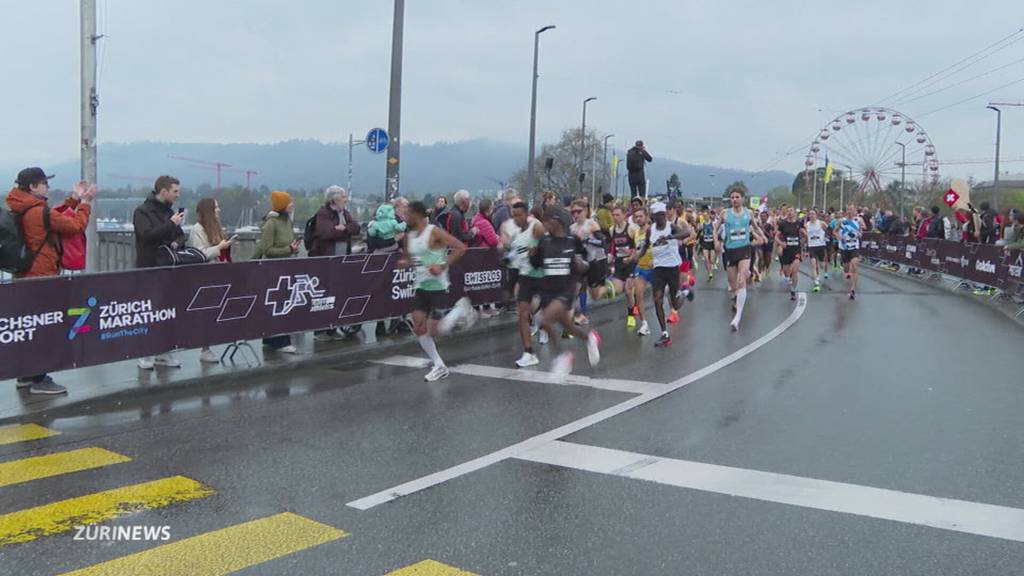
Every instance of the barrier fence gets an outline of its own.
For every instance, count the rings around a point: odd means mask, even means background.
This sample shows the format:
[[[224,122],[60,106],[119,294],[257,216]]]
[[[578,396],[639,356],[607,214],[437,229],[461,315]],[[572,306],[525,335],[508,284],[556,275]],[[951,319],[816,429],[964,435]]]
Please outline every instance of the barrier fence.
[[[396,269],[398,254],[251,261],[227,265],[211,264],[34,279],[0,284],[0,378],[11,378],[153,355],[178,348],[187,349],[396,317],[412,311],[414,291],[414,269]],[[476,304],[502,301],[504,273],[494,250],[472,249],[449,271],[452,287],[448,295],[449,306],[464,293]]]
[[[1018,250],[1008,251],[1003,246],[957,242],[935,239],[917,239],[913,237],[889,236],[877,233],[865,233],[861,243],[861,252],[863,256],[891,262],[963,279],[967,281],[994,287],[1011,294],[1019,294],[1022,288],[1022,268],[1024,264],[1024,252]]]

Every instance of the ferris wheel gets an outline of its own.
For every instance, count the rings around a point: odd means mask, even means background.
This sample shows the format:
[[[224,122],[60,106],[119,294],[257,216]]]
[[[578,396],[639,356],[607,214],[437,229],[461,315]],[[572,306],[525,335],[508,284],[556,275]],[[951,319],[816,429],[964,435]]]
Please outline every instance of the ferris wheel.
[[[858,110],[852,110],[836,117],[823,127],[810,146],[805,161],[806,170],[814,170],[825,165],[826,157],[835,169],[848,171],[860,181],[858,195],[871,191],[882,192],[891,181],[899,181],[905,172],[908,178],[920,173],[922,183],[938,180],[940,166],[936,149],[926,131],[916,121],[902,113],[885,107],[869,107]]]

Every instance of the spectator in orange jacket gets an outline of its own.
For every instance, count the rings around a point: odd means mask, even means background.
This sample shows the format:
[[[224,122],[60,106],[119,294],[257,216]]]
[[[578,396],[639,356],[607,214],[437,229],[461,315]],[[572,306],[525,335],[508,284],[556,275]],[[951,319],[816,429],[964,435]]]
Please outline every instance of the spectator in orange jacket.
[[[91,203],[96,194],[96,186],[83,181],[74,185],[73,195],[64,202],[77,210],[62,212],[48,206],[49,182],[53,175],[48,176],[38,166],[19,171],[15,187],[9,193],[6,200],[10,210],[17,218],[27,249],[36,254],[28,272],[14,274],[16,279],[35,277],[55,276],[59,274],[61,257],[60,238],[64,235],[81,234],[87,227],[91,212]],[[31,394],[46,394],[50,395],[66,393],[66,388],[57,384],[46,374],[17,378],[17,388],[28,388]]]

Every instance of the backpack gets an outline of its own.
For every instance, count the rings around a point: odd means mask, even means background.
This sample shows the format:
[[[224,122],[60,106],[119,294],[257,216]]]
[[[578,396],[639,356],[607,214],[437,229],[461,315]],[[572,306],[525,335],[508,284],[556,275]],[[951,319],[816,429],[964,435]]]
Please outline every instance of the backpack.
[[[994,213],[990,211],[986,211],[981,214],[980,220],[981,222],[980,230],[981,242],[986,243],[993,243],[996,229]]]
[[[307,220],[304,227],[303,240],[304,247],[308,253],[312,248],[315,237],[316,219],[318,215],[315,214]]]
[[[926,232],[926,237],[930,238],[943,239],[945,238],[945,219],[940,216],[933,216]]]
[[[0,270],[15,273],[24,273],[31,269],[35,259],[42,250],[49,242],[50,232],[50,212],[43,204],[43,225],[48,234],[37,250],[33,251],[28,248],[21,231],[20,220],[24,215],[0,209]]]

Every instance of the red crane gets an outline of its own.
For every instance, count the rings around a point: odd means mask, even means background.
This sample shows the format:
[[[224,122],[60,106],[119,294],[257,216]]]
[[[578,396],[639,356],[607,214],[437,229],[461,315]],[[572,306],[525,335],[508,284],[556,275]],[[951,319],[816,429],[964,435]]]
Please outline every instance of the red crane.
[[[216,169],[217,173],[216,189],[219,190],[221,187],[221,173],[224,168],[230,168],[232,165],[222,162],[213,162],[197,159],[172,155],[168,155],[169,158],[189,162],[198,166],[209,167]]]

